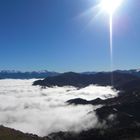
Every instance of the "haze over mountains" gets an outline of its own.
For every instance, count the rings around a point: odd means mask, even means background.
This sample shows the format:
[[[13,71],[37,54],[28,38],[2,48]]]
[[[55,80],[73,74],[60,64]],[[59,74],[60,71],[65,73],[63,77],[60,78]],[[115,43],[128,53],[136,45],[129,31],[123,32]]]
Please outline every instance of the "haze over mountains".
[[[38,71],[28,71],[22,72],[24,71],[8,70],[1,70],[0,73],[0,79],[4,79],[8,78],[15,79],[26,79],[39,78],[43,78],[55,76],[62,74],[63,73],[51,71],[46,70]],[[140,69],[134,69],[132,70],[116,70],[113,72],[123,73],[135,75],[140,77]],[[90,75],[93,74],[100,73],[95,71],[91,72],[87,71],[88,72],[81,72],[80,74]],[[108,73],[106,72],[101,72],[104,73]]]
[[[30,71],[32,72],[27,71],[25,72],[13,70],[1,70],[0,73],[0,79],[7,79],[5,78],[14,79],[25,79],[40,78],[44,78],[50,76],[55,76],[59,74],[60,73],[45,70],[41,71]]]

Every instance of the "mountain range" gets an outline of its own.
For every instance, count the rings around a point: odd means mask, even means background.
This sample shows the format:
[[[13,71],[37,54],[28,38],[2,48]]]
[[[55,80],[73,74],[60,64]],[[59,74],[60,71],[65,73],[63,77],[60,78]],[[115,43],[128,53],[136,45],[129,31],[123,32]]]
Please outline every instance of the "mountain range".
[[[1,70],[0,73],[0,79],[8,79],[6,78],[13,79],[27,79],[38,78],[42,78],[54,76],[58,75],[60,73],[45,70],[43,71],[32,71],[30,72],[26,71],[26,72],[11,70]]]
[[[56,76],[50,77],[48,77],[42,80],[38,80],[33,83],[33,85],[39,85],[44,87],[47,86],[47,87],[58,86],[62,87],[63,86],[72,86],[76,87],[81,88],[88,86],[92,84],[103,86],[113,86],[114,88],[123,92],[124,91],[130,92],[139,91],[140,89],[140,77],[135,75],[126,73],[118,72],[114,71],[116,72],[102,72],[94,74],[90,74],[86,75],[87,74],[82,74],[71,72],[61,74]]]
[[[6,78],[13,79],[26,79],[39,78],[43,78],[55,76],[62,74],[63,73],[51,71],[46,70],[38,71],[28,71],[22,72],[24,71],[8,70],[1,70],[0,73],[0,79],[8,79]],[[140,78],[140,69],[135,69],[131,70],[117,70],[113,72],[115,72],[127,74],[131,74],[137,76],[139,76]],[[99,72],[92,71],[89,71],[85,72],[79,72],[79,74],[89,75],[93,75],[99,73]],[[100,72],[103,73],[108,73],[106,72]]]

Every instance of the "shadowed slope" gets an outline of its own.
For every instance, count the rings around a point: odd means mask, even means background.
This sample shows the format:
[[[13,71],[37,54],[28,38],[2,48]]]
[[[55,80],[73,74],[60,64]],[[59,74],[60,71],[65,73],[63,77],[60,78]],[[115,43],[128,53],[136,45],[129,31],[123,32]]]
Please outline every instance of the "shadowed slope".
[[[111,85],[111,75],[112,73],[108,72],[109,73],[98,73],[93,75],[77,74],[79,73],[68,72],[70,73],[66,73],[56,76],[52,77],[48,77],[43,80],[39,80],[34,82],[33,85],[48,86],[48,87],[55,86],[70,86],[81,87],[85,87],[91,84],[96,84],[102,86],[106,86]],[[113,86],[118,89],[122,89],[121,86],[125,86],[126,83],[131,82],[134,80],[140,81],[140,78],[136,76],[129,74],[120,73],[116,72],[113,72],[113,80]]]
[[[2,126],[0,126],[0,140],[49,140],[49,138],[48,137],[44,138],[39,137],[36,135],[30,134],[26,134],[21,132],[17,130],[12,129]]]

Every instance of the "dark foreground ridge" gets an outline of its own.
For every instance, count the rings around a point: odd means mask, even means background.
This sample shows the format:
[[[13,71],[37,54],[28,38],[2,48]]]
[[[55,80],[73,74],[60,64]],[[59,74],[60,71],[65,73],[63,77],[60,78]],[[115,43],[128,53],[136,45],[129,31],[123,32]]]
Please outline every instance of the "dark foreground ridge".
[[[106,100],[103,100],[99,98],[96,98],[98,99],[88,101],[84,99],[80,98],[75,98],[77,99],[71,99],[67,101],[68,104],[71,105],[69,104],[78,105],[89,105],[87,104],[95,105],[99,105],[107,103],[104,101]]]
[[[79,133],[63,132],[55,133],[50,135],[51,139],[54,140],[139,140],[140,138],[140,127],[131,127],[133,128],[117,129],[113,129],[115,128],[109,129],[92,129],[85,131],[83,131]]]
[[[0,140],[50,140],[48,137],[44,138],[39,137],[36,135],[31,134],[23,133],[17,130],[9,128],[2,126],[0,126]]]
[[[89,75],[76,73],[72,72],[68,72],[57,76],[52,77],[48,77],[43,80],[38,80],[33,83],[33,85],[48,86],[48,87],[55,86],[73,86],[78,87],[80,88],[85,87],[91,84],[96,84],[102,86],[108,86],[113,84],[114,88],[121,90],[130,91],[130,92],[137,88],[139,91],[140,87],[140,77],[135,76],[131,74],[115,72],[111,73],[111,72],[106,73],[102,73],[90,74]],[[111,79],[113,74],[113,83],[111,83],[112,79]]]

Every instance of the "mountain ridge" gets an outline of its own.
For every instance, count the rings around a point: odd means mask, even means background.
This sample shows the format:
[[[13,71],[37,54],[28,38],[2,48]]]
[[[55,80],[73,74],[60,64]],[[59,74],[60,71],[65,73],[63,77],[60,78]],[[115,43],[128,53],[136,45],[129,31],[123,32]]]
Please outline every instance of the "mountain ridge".
[[[72,86],[80,88],[88,86],[92,84],[94,84],[102,86],[112,86],[117,89],[120,90],[124,89],[127,90],[127,86],[131,85],[135,85],[135,83],[137,83],[135,89],[138,88],[140,81],[140,77],[131,74],[115,72],[112,73],[108,72],[104,73],[102,72],[94,74],[87,75],[83,74],[76,73],[72,72],[67,72],[69,73],[65,73],[52,77],[48,77],[42,80],[38,80],[33,83],[33,85],[48,86],[48,87],[55,86]],[[127,84],[129,83],[130,81],[130,84]],[[130,91],[130,86],[129,89]]]
[[[62,74],[64,74],[60,72],[58,72],[45,70],[33,71],[27,71],[11,70],[0,70],[0,79],[9,79],[7,78],[16,79],[26,79],[39,78],[43,78],[55,76]],[[140,77],[140,69],[133,69],[129,70],[115,70],[112,72],[117,72],[126,74],[130,74]],[[99,73],[108,73],[110,72],[103,71],[99,72],[93,71],[87,71],[83,72],[72,72],[75,73],[87,75],[93,75]],[[69,73],[67,72],[63,72],[65,73]]]
[[[25,71],[25,72],[13,70],[1,70],[0,73],[0,79],[27,79],[38,78],[42,78],[54,76],[59,75],[59,73],[51,71],[44,70],[42,71]]]

